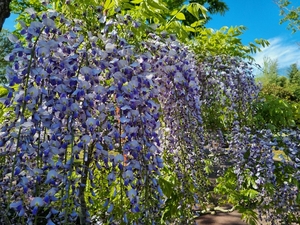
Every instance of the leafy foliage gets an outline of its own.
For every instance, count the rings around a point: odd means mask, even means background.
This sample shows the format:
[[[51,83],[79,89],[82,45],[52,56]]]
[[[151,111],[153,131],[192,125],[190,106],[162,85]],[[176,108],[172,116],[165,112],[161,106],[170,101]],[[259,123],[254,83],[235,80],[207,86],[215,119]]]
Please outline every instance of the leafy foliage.
[[[285,100],[272,95],[265,95],[261,102],[262,103],[257,104],[257,114],[256,116],[257,124],[262,124],[259,126],[265,126],[270,129],[274,130],[278,130],[289,127],[295,127],[296,125],[296,121],[295,123],[297,112],[297,108],[287,101]]]
[[[219,14],[224,15],[225,13],[228,9],[228,7],[225,2],[218,0],[198,0],[188,1],[189,7],[186,8],[183,6],[187,4],[187,2],[182,0],[167,0],[167,4],[172,11],[175,12],[179,10],[185,18],[182,22],[184,25],[191,26],[191,24],[194,24],[198,22],[198,21],[202,21],[202,27],[204,27],[205,23],[212,19],[211,16],[215,14]],[[201,5],[206,7],[206,9],[203,7],[200,12],[202,11],[202,13],[199,13],[199,9]],[[205,9],[205,13],[203,13],[203,9]]]
[[[4,104],[0,103],[0,123],[2,123],[5,121],[3,120],[8,120],[13,118],[13,116],[8,116],[9,114],[12,110],[11,108],[6,108]],[[0,86],[0,98],[6,97],[8,93],[8,90],[5,88]]]
[[[175,34],[179,40],[193,47],[195,51],[201,55],[210,55],[227,54],[233,56],[237,56],[252,59],[249,53],[254,53],[260,50],[260,46],[264,47],[269,44],[266,40],[260,39],[255,40],[255,43],[251,43],[247,46],[243,45],[239,36],[244,32],[246,28],[242,26],[239,27],[223,28],[219,31],[214,31],[204,26],[207,16],[207,10],[202,4],[208,4],[208,11],[212,13],[222,12],[227,9],[222,1],[208,0],[210,1],[194,1],[183,5],[182,2],[168,2],[160,0],[137,0],[133,1],[121,0],[116,1],[114,0],[99,1],[95,0],[83,1],[76,0],[70,1],[66,1],[66,4],[61,4],[61,1],[50,0],[48,4],[43,5],[37,1],[23,0],[23,5],[18,3],[18,1],[13,2],[12,9],[16,12],[24,11],[28,5],[34,8],[37,13],[46,7],[54,9],[64,13],[68,19],[76,18],[86,22],[87,31],[94,31],[99,28],[95,26],[97,18],[94,17],[90,7],[100,5],[104,8],[102,18],[104,20],[106,16],[115,14],[116,7],[124,15],[128,13],[134,18],[141,22],[139,29],[135,29],[131,30],[134,34],[136,44],[143,40],[146,30],[145,23],[151,27],[155,32],[167,32],[171,34]],[[24,21],[30,21],[30,18],[23,13],[18,17]],[[18,29],[22,29],[19,24]],[[187,20],[194,22],[186,22]]]
[[[200,56],[205,57],[209,55],[216,55],[223,54],[238,57],[252,59],[249,53],[255,53],[260,50],[258,46],[266,46],[269,44],[268,41],[260,39],[255,40],[255,44],[251,43],[247,46],[243,45],[239,37],[246,29],[243,25],[238,27],[223,27],[219,30],[215,31],[211,29],[194,28],[199,32],[195,34],[195,40],[193,40],[189,43],[193,46],[193,48]]]
[[[266,95],[273,96],[286,100],[295,100],[295,97],[293,93],[290,89],[291,88],[283,87],[282,87],[276,84],[267,84],[269,85],[264,85],[261,90],[261,94],[264,96]]]
[[[274,130],[278,130],[289,127],[299,127],[299,118],[298,114],[299,108],[299,93],[300,87],[298,81],[299,81],[297,64],[292,64],[288,70],[287,77],[279,76],[277,70],[277,61],[273,61],[267,58],[264,61],[264,66],[262,70],[262,74],[257,78],[257,81],[262,83],[261,96],[261,102],[257,104],[257,114],[256,118],[258,122],[258,125],[266,124],[268,128]]]
[[[0,33],[0,70],[0,83],[2,83],[2,84],[6,82],[5,74],[6,66],[8,66],[11,64],[8,62],[4,59],[6,55],[11,52],[13,48],[13,44],[10,42],[8,38],[9,32],[3,29]]]
[[[287,0],[278,0],[274,1],[276,2],[280,9],[280,15],[284,17],[280,20],[280,22],[281,24],[287,22],[288,22],[288,29],[292,30],[293,33],[297,32],[300,28],[300,7],[295,7],[291,6],[291,1]]]
[[[261,74],[258,75],[257,81],[261,82],[264,86],[268,85],[269,84],[276,84],[279,76],[278,73],[278,64],[277,60],[273,60],[267,57],[264,58],[263,66]]]

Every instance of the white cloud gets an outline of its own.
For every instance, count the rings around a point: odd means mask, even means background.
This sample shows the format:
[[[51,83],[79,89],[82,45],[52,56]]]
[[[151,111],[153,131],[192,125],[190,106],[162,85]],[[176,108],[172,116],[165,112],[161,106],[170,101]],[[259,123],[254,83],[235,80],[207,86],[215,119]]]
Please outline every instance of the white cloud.
[[[298,45],[296,41],[285,38],[279,37],[275,37],[268,40],[270,44],[268,47],[262,48],[262,51],[257,53],[253,56],[256,61],[259,65],[263,65],[263,61],[264,57],[268,57],[273,60],[277,60],[279,69],[283,69],[289,67],[291,64],[296,63],[300,66],[300,45]]]

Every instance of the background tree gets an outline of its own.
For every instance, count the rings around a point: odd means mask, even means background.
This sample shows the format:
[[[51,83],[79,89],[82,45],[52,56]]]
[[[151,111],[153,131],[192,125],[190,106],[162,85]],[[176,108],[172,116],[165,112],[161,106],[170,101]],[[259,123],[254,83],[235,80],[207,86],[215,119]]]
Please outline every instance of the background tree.
[[[278,77],[278,61],[276,60],[272,60],[271,58],[265,57],[263,63],[262,73],[258,76],[257,80],[263,84],[263,85],[272,84],[276,84]]]
[[[299,112],[300,106],[299,102],[300,98],[300,87],[299,83],[300,77],[300,72],[298,68],[296,63],[292,64],[287,71],[287,75],[281,77],[278,73],[278,65],[277,60],[273,60],[269,58],[265,58],[263,65],[262,72],[256,80],[262,83],[262,88],[260,94],[262,100],[257,106],[257,112],[256,119],[259,121],[257,125],[261,124],[264,126],[266,126],[272,130],[279,130],[288,127],[299,127],[300,122],[299,117]]]
[[[7,37],[10,32],[6,30],[3,29],[0,33],[0,83],[5,83],[6,81],[5,74],[6,66],[10,65],[10,63],[5,60],[4,57],[9,54],[12,50],[13,48],[13,44],[9,41],[8,37]]]
[[[289,84],[287,87],[288,90],[293,93],[293,98],[291,99],[299,103],[300,99],[300,71],[296,63],[295,63],[291,65],[290,66],[287,71],[287,76],[289,79]]]
[[[288,68],[287,75],[289,79],[289,82],[292,84],[296,84],[300,85],[300,72],[298,68],[296,63],[293,64]]]
[[[288,79],[286,77],[282,76],[280,76],[277,80],[277,84],[281,87],[286,87],[288,83]]]
[[[298,84],[296,83],[291,82],[291,80],[295,81],[298,71],[296,64],[291,65],[291,67],[289,68],[287,76],[280,76],[278,73],[278,64],[277,60],[273,60],[267,57],[265,57],[261,74],[259,74],[256,80],[262,84],[262,87],[261,94],[265,96],[268,95],[276,96],[276,97],[287,100],[291,100],[293,101],[297,99],[295,95],[295,91],[299,88]]]
[[[299,30],[300,28],[300,6],[296,7],[297,6],[291,6],[291,2],[288,0],[275,0],[275,3],[279,6],[280,10],[280,15],[284,17],[280,20],[280,24],[287,22],[288,22],[288,29],[292,30],[293,33]]]

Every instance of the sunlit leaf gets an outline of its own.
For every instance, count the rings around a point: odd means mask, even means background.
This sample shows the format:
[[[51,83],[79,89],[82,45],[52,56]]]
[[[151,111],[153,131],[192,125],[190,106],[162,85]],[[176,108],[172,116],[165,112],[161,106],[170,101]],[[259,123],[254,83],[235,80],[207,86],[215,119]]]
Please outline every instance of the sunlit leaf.
[[[181,13],[178,13],[174,16],[178,19],[181,20],[185,20],[186,19],[184,14],[180,12]]]
[[[199,20],[191,24],[191,27],[197,27],[202,25],[204,21],[203,20]]]
[[[187,8],[188,12],[190,13],[199,20],[199,17],[200,11],[205,19],[207,14],[207,9],[202,5],[198,3],[190,3]]]
[[[165,13],[169,11],[168,8],[165,7],[163,3],[162,5],[161,2],[159,3],[154,0],[148,0],[146,1],[148,5],[156,9],[163,10],[161,11]]]
[[[7,95],[8,91],[6,88],[2,87],[0,87],[0,97],[2,97],[6,95]]]
[[[131,3],[135,4],[139,4],[145,0],[132,0]]]
[[[195,32],[197,31],[193,28],[189,26],[183,26],[183,29],[186,31],[191,32]]]
[[[104,4],[104,9],[111,9],[114,5],[114,1],[108,0],[106,0]]]
[[[178,12],[177,8],[175,11],[174,9],[171,13],[171,16],[173,16],[177,14]]]

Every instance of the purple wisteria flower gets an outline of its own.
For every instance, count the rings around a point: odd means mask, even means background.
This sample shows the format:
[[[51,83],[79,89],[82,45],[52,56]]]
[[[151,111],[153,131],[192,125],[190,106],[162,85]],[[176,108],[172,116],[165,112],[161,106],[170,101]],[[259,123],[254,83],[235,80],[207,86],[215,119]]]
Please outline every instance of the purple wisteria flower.
[[[37,215],[38,209],[39,207],[43,207],[44,206],[44,202],[42,198],[40,197],[35,197],[32,201],[31,199],[30,206],[33,207],[32,213],[33,215]]]

